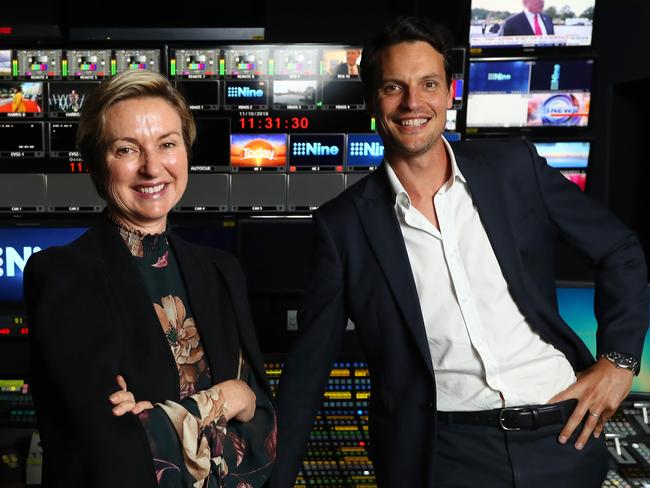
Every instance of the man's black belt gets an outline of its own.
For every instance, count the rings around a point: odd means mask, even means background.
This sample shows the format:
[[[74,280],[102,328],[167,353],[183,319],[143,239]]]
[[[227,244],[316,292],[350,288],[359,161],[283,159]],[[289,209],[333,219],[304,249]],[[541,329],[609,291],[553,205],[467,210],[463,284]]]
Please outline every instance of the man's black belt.
[[[438,420],[450,425],[455,424],[483,425],[497,427],[505,431],[532,430],[547,426],[565,424],[577,404],[577,400],[573,399],[554,404],[520,406],[481,411],[455,412],[437,412]]]

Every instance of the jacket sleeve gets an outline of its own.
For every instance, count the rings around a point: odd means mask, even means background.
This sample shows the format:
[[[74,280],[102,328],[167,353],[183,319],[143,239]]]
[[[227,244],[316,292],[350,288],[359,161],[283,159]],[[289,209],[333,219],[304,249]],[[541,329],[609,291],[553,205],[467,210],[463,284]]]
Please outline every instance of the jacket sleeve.
[[[334,360],[340,348],[348,318],[348,312],[344,291],[344,274],[341,259],[324,218],[317,211],[314,215],[314,251],[311,276],[299,318],[299,330],[297,339],[289,353],[280,382],[278,401],[279,418],[278,431],[278,455],[275,469],[271,479],[271,487],[276,488],[292,487],[306,449],[307,441],[313,425],[315,415],[322,401],[322,393]]]
[[[226,405],[218,393],[212,390],[201,392],[183,399],[180,404],[170,401],[140,413],[139,417],[145,429],[153,455],[154,464],[159,486],[163,488],[203,486],[210,486],[214,483],[225,488],[242,486],[261,487],[269,476],[275,457],[276,421],[271,399],[263,385],[259,385],[257,379],[246,362],[240,360],[241,373],[239,379],[246,382],[256,395],[256,410],[252,419],[244,423],[234,420],[228,422],[223,414]],[[217,416],[211,423],[203,420]]]
[[[647,267],[643,250],[635,234],[603,207],[583,194],[576,185],[564,178],[560,172],[549,167],[544,159],[539,156],[533,146],[526,142],[531,153],[540,191],[548,215],[566,241],[583,253],[591,260],[595,273],[595,311],[598,324],[597,339],[597,355],[611,351],[626,353],[640,359],[649,321]]]
[[[151,456],[144,431],[136,417],[130,414],[120,417],[113,416],[108,396],[118,390],[115,377],[119,372],[120,344],[119,324],[112,319],[106,285],[100,271],[88,261],[54,249],[33,254],[26,267],[24,277],[24,291],[30,329],[30,350],[33,390],[44,453],[43,483],[49,487],[139,487],[156,486]]]

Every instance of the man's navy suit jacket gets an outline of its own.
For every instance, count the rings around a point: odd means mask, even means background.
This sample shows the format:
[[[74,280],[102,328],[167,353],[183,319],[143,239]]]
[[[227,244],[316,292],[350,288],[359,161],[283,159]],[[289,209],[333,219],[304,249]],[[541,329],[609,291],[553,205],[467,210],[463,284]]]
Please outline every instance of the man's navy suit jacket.
[[[505,36],[526,35],[534,35],[534,32],[524,12],[522,12],[506,19],[504,22],[501,35]],[[554,28],[552,20],[548,15],[543,14],[539,14],[545,26],[548,35],[554,35]]]
[[[394,211],[394,198],[385,170],[380,168],[314,213],[315,251],[312,276],[299,319],[299,336],[290,353],[280,383],[278,457],[271,484],[273,488],[293,486],[328,374],[342,343],[348,317],[355,323],[371,371],[372,387],[370,418],[371,453],[379,486],[434,486],[432,473],[435,452],[436,398],[435,377],[417,292],[401,231]],[[644,255],[636,236],[600,205],[591,200],[556,170],[549,167],[528,141],[489,141],[455,142],[452,147],[513,298],[530,325],[545,340],[564,353],[577,372],[594,364],[594,357],[558,313],[554,275],[554,248],[559,235],[591,259],[595,270],[595,309],[599,324],[597,338],[598,351],[622,351],[640,358],[648,321],[647,272]]]

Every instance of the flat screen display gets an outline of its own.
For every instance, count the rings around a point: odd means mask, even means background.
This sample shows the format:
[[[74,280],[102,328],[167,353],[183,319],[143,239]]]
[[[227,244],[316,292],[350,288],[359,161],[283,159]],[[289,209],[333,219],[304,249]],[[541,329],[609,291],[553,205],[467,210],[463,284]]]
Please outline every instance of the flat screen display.
[[[472,48],[511,48],[567,46],[591,46],[595,0],[472,0],[471,5],[470,37],[469,41]]]

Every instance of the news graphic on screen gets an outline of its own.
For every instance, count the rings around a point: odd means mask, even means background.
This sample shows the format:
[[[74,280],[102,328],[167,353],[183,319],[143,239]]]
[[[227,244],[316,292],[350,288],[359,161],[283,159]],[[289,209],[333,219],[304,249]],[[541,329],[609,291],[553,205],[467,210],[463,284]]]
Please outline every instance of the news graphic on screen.
[[[60,79],[62,75],[61,67],[62,65],[62,50],[19,50],[17,53],[17,74],[18,78],[36,79]]]
[[[81,110],[88,97],[99,87],[99,82],[71,82],[50,82],[48,86],[48,115],[52,118],[79,118]]]
[[[79,227],[69,228],[0,227],[0,302],[23,302],[23,273],[25,265],[32,254],[49,247],[65,245],[73,241],[83,234],[88,229]]]
[[[12,77],[12,50],[0,50],[0,78],[7,78]]]
[[[364,110],[365,106],[363,88],[361,81],[351,80],[345,80],[333,79],[324,81],[321,100],[321,105],[323,109],[341,110]]]
[[[193,79],[214,78],[220,75],[220,49],[179,49],[169,48],[169,74],[170,78],[184,78]]]
[[[156,72],[160,72],[160,50],[156,49],[148,50],[115,50],[115,58],[111,64],[111,74],[115,74],[127,71],[140,70],[147,70]]]
[[[508,48],[568,46],[591,46],[595,0],[471,0],[470,48]]]
[[[373,171],[382,163],[384,155],[384,146],[381,137],[374,132],[369,134],[348,134],[347,141],[347,150],[346,167],[348,171]]]
[[[290,134],[289,139],[289,172],[319,172],[328,171],[343,172],[345,144],[345,134]]]
[[[307,110],[312,110],[316,109],[317,80],[273,80],[272,103],[272,109],[278,109]]]
[[[594,311],[594,285],[578,283],[560,283],[557,288],[557,293],[559,312],[561,316],[586,345],[592,354],[596,355],[596,339],[597,323]],[[641,362],[640,374],[634,377],[632,388],[632,393],[650,393],[650,335],[646,335]]]
[[[219,81],[198,80],[198,81],[190,80],[192,81],[177,81],[176,86],[186,99],[192,111],[214,111],[219,110],[219,90],[220,88]]]
[[[268,106],[268,90],[269,86],[267,81],[256,81],[228,80],[224,82],[224,108],[228,110],[245,109],[266,109]]]
[[[107,50],[68,50],[62,64],[63,68],[62,73],[64,77],[83,80],[93,80],[102,79],[111,75],[111,51]]]
[[[538,154],[546,159],[549,166],[560,170],[565,177],[574,183],[584,192],[586,188],[588,161],[589,163],[590,142],[584,141],[546,142],[537,141],[533,143],[537,150]]]
[[[270,50],[267,48],[262,48],[250,46],[235,46],[225,49],[224,55],[225,65],[225,76],[249,78],[266,75],[268,74],[268,69]]]
[[[8,82],[0,81],[0,115],[9,118],[36,117],[43,117],[43,82],[28,82],[24,81]]]
[[[287,157],[287,134],[231,134],[230,155],[231,170],[235,172],[240,171],[286,171]]]
[[[42,122],[0,122],[0,157],[5,158],[41,158],[45,156],[43,140],[44,126]]]
[[[587,127],[589,119],[593,66],[593,59],[561,59],[556,60],[516,59],[482,59],[470,61],[467,103],[467,128],[558,127]]]
[[[323,50],[321,65],[321,75],[342,78],[358,78],[359,74],[359,67],[361,59],[362,48],[357,46],[349,46],[351,47],[329,48]]]
[[[269,74],[275,76],[286,76],[290,77],[305,76],[311,77],[319,75],[318,54],[318,49],[314,48],[292,48],[288,46],[273,50],[270,66]]]

